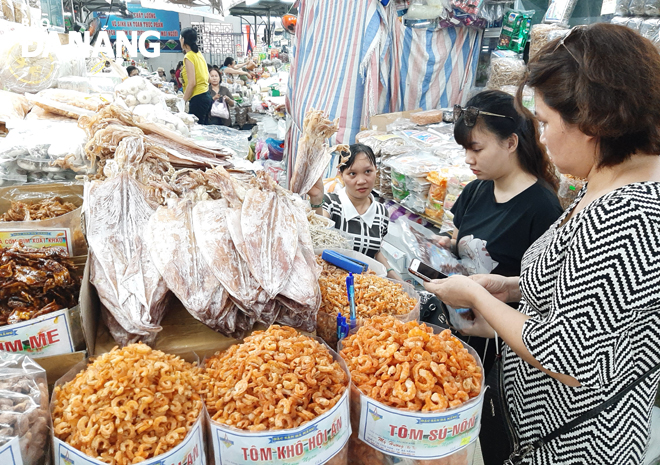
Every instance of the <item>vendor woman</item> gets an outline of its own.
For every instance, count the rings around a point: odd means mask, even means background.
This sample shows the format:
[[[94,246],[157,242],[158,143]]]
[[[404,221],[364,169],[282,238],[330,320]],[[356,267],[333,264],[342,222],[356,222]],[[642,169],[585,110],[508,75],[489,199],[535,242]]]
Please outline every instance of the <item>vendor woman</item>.
[[[324,194],[324,186],[321,178],[309,193],[310,201],[317,214],[322,215],[334,221],[336,228],[352,236],[354,244],[354,250],[375,259],[386,267],[388,277],[395,279],[400,279],[399,275],[394,271],[381,251],[381,244],[388,231],[389,218],[388,212],[382,204],[376,202],[372,194],[377,174],[376,161],[374,154],[370,147],[362,144],[355,144],[350,146],[350,153],[342,158],[338,170],[345,187],[335,193]]]

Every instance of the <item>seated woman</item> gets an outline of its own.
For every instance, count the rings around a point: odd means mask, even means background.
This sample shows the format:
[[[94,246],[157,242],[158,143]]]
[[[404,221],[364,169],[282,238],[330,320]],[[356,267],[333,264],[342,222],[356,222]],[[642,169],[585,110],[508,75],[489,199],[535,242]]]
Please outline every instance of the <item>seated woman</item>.
[[[381,244],[388,231],[389,221],[388,212],[382,204],[376,202],[372,194],[376,178],[376,158],[370,147],[360,144],[352,144],[350,148],[350,154],[342,159],[338,169],[345,187],[336,193],[330,193],[324,196],[324,186],[321,178],[309,193],[310,201],[317,214],[321,214],[335,222],[335,227],[353,237],[354,250],[375,259],[384,265],[387,270],[387,276],[394,279],[400,279],[399,275],[391,268],[387,260],[381,251]]]

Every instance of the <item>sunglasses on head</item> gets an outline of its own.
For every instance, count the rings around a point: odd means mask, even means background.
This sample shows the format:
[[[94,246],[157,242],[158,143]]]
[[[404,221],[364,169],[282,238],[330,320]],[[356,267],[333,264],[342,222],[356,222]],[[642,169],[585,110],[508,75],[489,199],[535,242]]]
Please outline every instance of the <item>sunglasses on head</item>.
[[[513,118],[509,116],[496,114],[488,112],[483,111],[475,107],[469,107],[463,108],[459,105],[455,105],[453,111],[453,120],[455,124],[459,118],[463,117],[463,123],[468,127],[473,127],[476,123],[478,116],[481,115],[504,118],[508,118],[515,122]]]

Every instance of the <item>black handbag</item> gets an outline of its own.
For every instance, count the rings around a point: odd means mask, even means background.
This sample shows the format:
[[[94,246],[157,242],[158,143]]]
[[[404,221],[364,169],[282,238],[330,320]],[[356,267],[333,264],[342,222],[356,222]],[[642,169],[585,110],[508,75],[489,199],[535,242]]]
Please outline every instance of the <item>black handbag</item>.
[[[495,364],[489,375],[487,383],[490,388],[486,391],[482,416],[482,432],[487,431],[489,433],[480,435],[480,440],[485,463],[502,463],[506,465],[520,465],[525,458],[551,441],[564,434],[586,421],[595,417],[615,404],[636,387],[660,367],[660,363],[653,367],[614,396],[543,437],[525,446],[521,445],[516,435],[511,417],[509,413],[504,395],[503,370],[503,361],[496,338],[497,355]],[[493,384],[488,384],[489,380]]]

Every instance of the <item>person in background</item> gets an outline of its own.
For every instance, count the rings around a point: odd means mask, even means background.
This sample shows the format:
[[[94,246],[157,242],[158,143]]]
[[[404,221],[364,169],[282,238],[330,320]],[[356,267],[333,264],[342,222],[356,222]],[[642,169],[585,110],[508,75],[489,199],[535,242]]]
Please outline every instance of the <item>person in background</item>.
[[[562,210],[556,192],[558,181],[554,168],[539,138],[538,123],[528,109],[517,110],[512,95],[499,91],[483,91],[469,100],[465,108],[455,107],[454,139],[465,148],[466,162],[478,179],[466,186],[451,210],[454,216],[453,238],[436,237],[437,244],[450,249],[461,259],[488,255],[498,265],[493,269],[488,258],[478,273],[492,273],[504,276],[519,276],[524,252],[560,217]],[[495,361],[495,351],[485,338],[471,337],[465,341],[474,348],[482,359],[487,374]]]
[[[182,89],[181,72],[183,67],[183,63],[181,60],[177,65],[175,75],[177,87],[178,90]]]
[[[504,340],[503,403],[521,447],[525,465],[643,464],[649,443],[651,414],[660,379],[660,370],[651,370],[660,363],[660,83],[660,55],[652,42],[627,27],[600,23],[574,28],[565,37],[548,42],[529,62],[527,78],[519,86],[517,101],[521,105],[523,85],[535,91],[536,116],[544,128],[541,138],[559,172],[588,180],[573,203],[524,256],[519,278],[493,275],[457,276],[428,283],[425,287],[454,308],[473,308],[476,318],[472,333],[492,337],[496,334]],[[547,436],[612,399],[612,404],[553,440],[545,440]],[[501,433],[502,420],[482,425],[482,430],[499,443],[509,442]],[[520,302],[517,311],[504,302]],[[490,407],[486,407],[482,418],[491,418]],[[618,399],[614,397],[630,386],[631,390]],[[484,458],[497,458],[484,450]]]
[[[209,75],[210,86],[209,91],[213,101],[216,101],[222,99],[229,108],[234,107],[235,103],[228,89],[220,84],[221,75],[218,69],[212,69]],[[208,125],[214,125],[231,126],[231,118],[228,119],[216,117],[209,115]]]
[[[138,68],[134,66],[129,66],[126,68],[127,74],[128,72],[128,77],[139,76],[140,73]]]
[[[338,192],[324,195],[323,179],[319,180],[309,193],[311,206],[317,214],[322,215],[334,221],[337,229],[349,234],[354,240],[354,250],[373,258],[384,265],[387,271],[387,276],[393,279],[401,279],[391,266],[381,251],[382,242],[388,231],[389,221],[389,215],[384,206],[376,201],[371,193],[374,187],[377,172],[375,155],[370,147],[362,144],[354,144],[350,146],[350,152],[342,158],[338,169],[345,187]]]
[[[189,113],[197,116],[200,124],[204,125],[208,124],[208,117],[213,101],[208,91],[209,85],[208,83],[209,79],[208,66],[197,44],[197,32],[192,28],[185,28],[181,33],[180,44],[185,53],[183,70],[181,74],[183,83],[184,97],[184,101],[189,102]]]
[[[253,74],[236,68],[235,60],[231,57],[227,57],[221,69],[224,73],[233,75],[244,76],[251,78]]]
[[[164,68],[160,67],[157,69],[157,73],[160,79],[165,82],[166,80],[166,76]]]
[[[176,71],[173,69],[171,69],[170,72],[170,80],[169,82],[174,84],[176,88],[178,88],[177,86]]]

